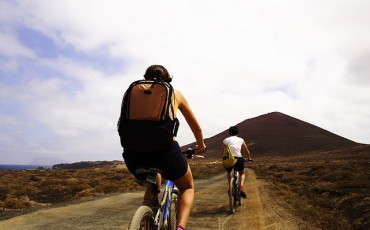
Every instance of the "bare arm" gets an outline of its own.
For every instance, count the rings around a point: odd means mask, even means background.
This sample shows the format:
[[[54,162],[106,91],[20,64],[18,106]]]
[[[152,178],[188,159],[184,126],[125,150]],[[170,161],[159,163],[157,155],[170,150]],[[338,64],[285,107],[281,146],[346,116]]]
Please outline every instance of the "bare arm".
[[[192,131],[197,142],[196,154],[199,153],[204,150],[206,146],[205,146],[203,138],[202,130],[197,120],[188,103],[185,98],[180,92],[176,90],[175,92],[179,110],[180,110],[188,124]]]
[[[223,156],[224,152],[225,144],[222,144],[221,153],[221,159]]]
[[[250,152],[245,141],[244,141],[242,145],[242,147],[246,153],[248,160],[252,160]]]

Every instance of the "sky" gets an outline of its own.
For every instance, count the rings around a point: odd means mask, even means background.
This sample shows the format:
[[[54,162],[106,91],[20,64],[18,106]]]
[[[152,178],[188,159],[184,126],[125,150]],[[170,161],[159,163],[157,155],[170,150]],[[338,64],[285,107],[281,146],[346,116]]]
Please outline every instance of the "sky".
[[[116,128],[123,93],[132,81],[142,79],[146,68],[153,64],[164,65],[173,76],[173,86],[185,96],[202,127],[205,138],[215,135],[242,121],[268,113],[277,111],[310,123],[356,142],[370,144],[370,13],[370,0],[190,0],[186,1],[172,0],[155,1],[151,0],[78,0],[0,0],[0,164],[46,164],[69,163],[83,161],[122,160],[122,150]],[[196,141],[180,113],[180,129],[177,138],[181,146]]]

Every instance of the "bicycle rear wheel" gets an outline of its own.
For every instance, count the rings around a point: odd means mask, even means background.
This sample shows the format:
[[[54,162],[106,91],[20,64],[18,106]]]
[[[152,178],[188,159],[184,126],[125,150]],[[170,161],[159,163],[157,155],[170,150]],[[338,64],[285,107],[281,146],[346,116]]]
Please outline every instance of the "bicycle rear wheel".
[[[234,192],[235,190],[234,198],[234,202],[233,202],[235,209],[237,206],[241,206],[242,204],[242,197],[240,192],[241,192],[239,185],[235,184],[234,185]]]
[[[133,218],[129,226],[129,230],[153,230],[155,229],[154,224],[154,213],[152,209],[150,207],[146,206],[140,206],[135,213]]]
[[[234,205],[235,199],[235,193],[236,195],[234,188],[234,179],[232,178],[230,179],[229,188],[229,195],[228,193],[229,199],[229,203],[230,211],[233,215],[234,214],[236,209],[235,210],[236,206]]]
[[[239,194],[238,199],[238,206],[241,206],[242,204],[242,199],[243,199]]]
[[[244,198],[243,199],[240,192],[240,188],[238,185],[238,192],[239,190],[238,195],[238,205],[241,206],[242,205],[242,201]]]

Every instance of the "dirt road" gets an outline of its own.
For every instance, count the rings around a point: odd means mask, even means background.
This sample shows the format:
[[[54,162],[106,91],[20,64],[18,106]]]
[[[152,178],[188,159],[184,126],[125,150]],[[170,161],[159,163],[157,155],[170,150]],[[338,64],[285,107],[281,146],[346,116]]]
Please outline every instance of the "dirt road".
[[[195,201],[187,229],[220,229],[229,229],[233,230],[242,229],[313,229],[313,228],[291,215],[281,206],[276,203],[266,188],[271,185],[262,181],[257,180],[253,171],[247,170],[247,183],[246,185],[248,197],[244,202],[237,210],[236,214],[230,215],[228,205],[226,175],[222,174],[211,178],[207,180],[196,180],[196,196]],[[51,208],[47,208],[31,213],[0,222],[0,229],[24,230],[31,229],[51,229],[55,230],[78,229],[127,229],[128,224],[138,206],[140,205],[143,192],[133,192],[107,197],[92,201],[88,201],[61,207]]]

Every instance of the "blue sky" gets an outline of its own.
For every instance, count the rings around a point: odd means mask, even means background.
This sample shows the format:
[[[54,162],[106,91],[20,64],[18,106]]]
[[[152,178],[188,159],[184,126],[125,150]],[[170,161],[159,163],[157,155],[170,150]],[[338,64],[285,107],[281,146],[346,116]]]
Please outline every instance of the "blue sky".
[[[365,0],[310,1],[296,0],[236,0],[172,1],[70,0],[0,0],[0,164],[58,163],[97,160],[121,160],[121,149],[116,127],[122,96],[129,83],[142,77],[146,68],[153,64],[163,64],[174,76],[173,85],[185,95],[204,130],[205,137],[210,137],[243,120],[271,112],[278,111],[300,119],[357,142],[370,144],[370,14],[370,2]],[[178,139],[181,145],[195,141],[182,116]]]

